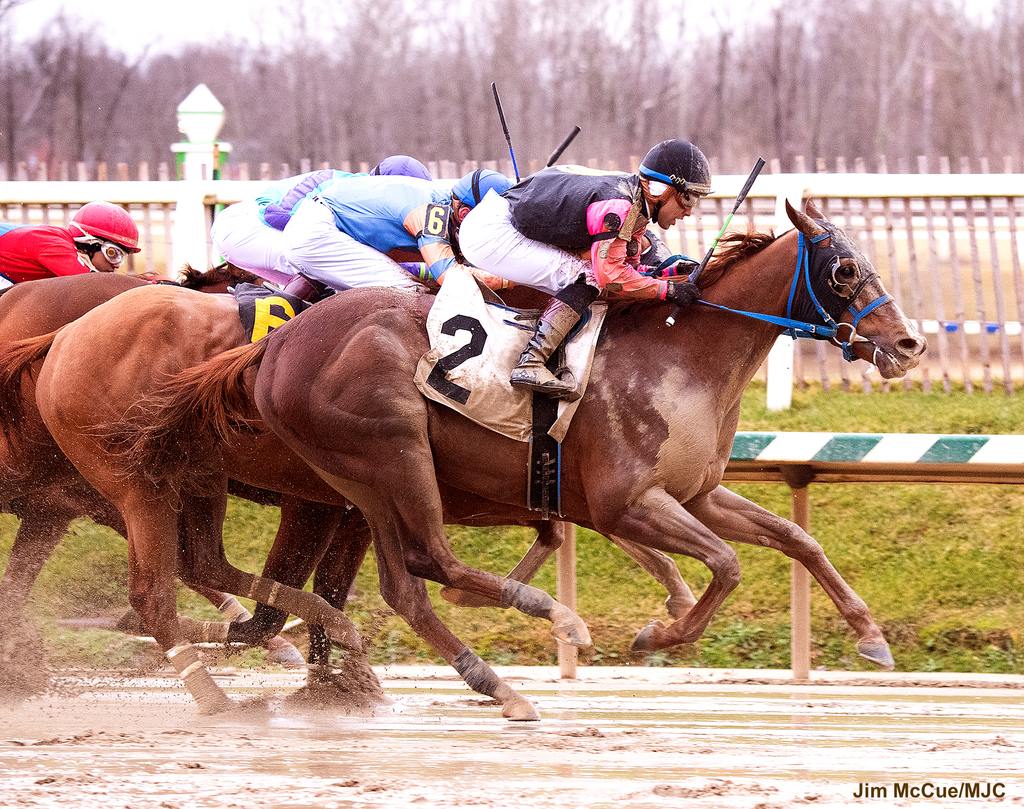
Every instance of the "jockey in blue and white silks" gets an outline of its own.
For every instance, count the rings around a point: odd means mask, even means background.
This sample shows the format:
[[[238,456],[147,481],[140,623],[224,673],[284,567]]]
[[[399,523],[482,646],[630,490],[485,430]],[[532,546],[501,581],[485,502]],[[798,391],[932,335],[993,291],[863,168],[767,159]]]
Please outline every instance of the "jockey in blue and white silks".
[[[468,212],[490,192],[501,193],[512,184],[505,176],[490,170],[476,170],[450,186],[407,177],[344,176],[326,183],[317,194],[295,211],[285,230],[286,260],[293,270],[338,290],[366,286],[415,287],[422,281],[442,282],[445,271],[456,262],[453,242],[459,224]],[[415,278],[395,261],[423,261],[419,278]]]
[[[325,184],[335,179],[356,175],[336,169],[324,169],[290,177],[270,183],[254,197],[231,205],[218,214],[210,231],[214,248],[224,259],[239,267],[279,284],[286,284],[294,272],[283,259],[284,241],[281,233],[296,210],[309,198],[318,193]],[[430,180],[430,174],[421,162],[405,155],[397,155],[385,159],[372,170],[373,174],[390,175],[399,174]]]

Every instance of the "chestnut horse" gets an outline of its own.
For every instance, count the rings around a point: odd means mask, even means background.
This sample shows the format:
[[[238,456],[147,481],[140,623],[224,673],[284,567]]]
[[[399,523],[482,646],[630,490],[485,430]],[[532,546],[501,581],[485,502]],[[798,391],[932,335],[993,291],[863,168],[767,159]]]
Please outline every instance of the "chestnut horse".
[[[674,328],[666,328],[662,303],[614,305],[608,313],[588,387],[563,444],[562,507],[567,519],[601,533],[698,559],[710,569],[713,579],[694,607],[670,625],[653,622],[638,634],[633,648],[648,651],[696,640],[740,578],[736,554],[723,539],[771,547],[802,563],[818,581],[857,636],[858,653],[883,668],[894,666],[888,644],[866,605],[834,568],[817,542],[797,526],[721,486],[738,421],[741,395],[783,327],[832,338],[848,356],[873,361],[884,378],[900,377],[917,364],[927,344],[886,291],[876,270],[849,238],[808,202],[802,212],[786,206],[796,230],[779,237],[750,234],[712,264],[703,281],[705,304],[692,307]],[[234,351],[168,382],[141,447],[196,437],[197,414],[211,415],[223,430],[252,416],[243,397],[245,373],[259,366],[253,398],[265,423],[337,489],[360,508],[372,526],[378,554],[386,560],[402,555],[412,573],[511,602],[516,588],[493,578],[480,578],[451,554],[444,531],[439,482],[518,510],[525,487],[527,445],[500,436],[421,396],[412,379],[417,362],[428,347],[423,325],[430,302],[393,290],[353,290],[328,300],[257,345]]]
[[[54,444],[33,406],[25,411],[13,431],[0,440],[0,505],[21,519],[0,587],[0,636],[19,629],[27,597],[40,570],[66,532],[69,522],[84,515],[123,534],[125,529],[119,513],[82,478]],[[150,280],[113,273],[94,273],[23,283],[10,288],[0,301],[0,345],[43,334],[65,325],[96,306],[125,291],[150,284]],[[183,274],[181,285],[194,290],[221,292],[230,284],[256,280],[250,273],[223,264],[204,273],[187,267]],[[247,611],[232,597],[194,582],[190,585],[231,619],[247,618]],[[272,661],[294,666],[305,663],[293,645],[283,638],[273,636],[265,639]],[[309,532],[309,523],[296,504],[285,503],[293,519],[303,519],[302,534]],[[265,503],[269,494],[236,486],[237,493]],[[31,397],[31,387],[24,392]]]
[[[97,488],[123,498],[136,482],[132,463],[127,463],[98,434],[106,422],[119,419],[138,397],[156,388],[166,374],[243,341],[233,301],[212,296],[184,295],[163,287],[135,291],[113,300],[61,331],[59,337],[30,341],[26,362],[55,342],[39,381],[52,380],[52,394],[40,393],[40,401],[53,406],[47,422],[62,447]],[[213,475],[230,476],[259,486],[340,506],[348,503],[270,434],[227,452],[209,451],[193,457],[193,472],[220,462]],[[218,544],[202,539],[203,531],[215,531],[222,507],[211,498],[198,502],[193,498],[181,512],[203,526],[191,532],[184,548],[189,554],[206,554],[190,567],[203,569],[203,580],[229,591],[275,601],[314,622],[324,603],[303,601],[308,595],[277,586],[278,576],[260,579],[227,566]],[[696,601],[672,562],[662,554],[620,543],[625,550],[669,589],[669,614],[683,614]],[[538,541],[511,575],[527,580],[561,541],[560,526],[539,521],[532,513],[522,509],[501,522],[539,526]],[[503,701],[505,715],[521,719],[536,718],[534,708],[499,681],[475,656],[463,656],[476,687]],[[426,638],[451,659],[467,651],[437,620],[429,606],[402,599],[404,615]],[[496,524],[485,503],[466,493],[448,491],[445,498],[452,521],[480,525]],[[143,493],[134,493],[143,512],[157,511],[150,526],[174,513],[178,495],[167,487],[156,493],[143,482]],[[364,537],[352,553],[335,553],[335,566],[346,571],[345,585],[323,576],[343,596],[369,540],[364,522]],[[155,609],[150,595],[157,586],[152,580],[140,580],[132,571],[133,603],[149,616]],[[202,710],[215,710],[227,704],[201,680],[191,689],[199,696]],[[551,613],[554,602],[541,592],[533,600]],[[224,638],[239,641],[242,630],[233,624]],[[21,378],[19,367],[3,370],[12,383]],[[305,547],[308,566],[323,551]],[[299,586],[309,571],[281,583]],[[220,485],[206,480],[201,488],[216,493]],[[130,345],[123,345],[125,331],[135,335]],[[571,616],[566,631],[574,631],[576,618]],[[72,428],[62,436],[55,423]],[[11,401],[0,408],[10,418]],[[345,638],[348,625],[336,623]]]

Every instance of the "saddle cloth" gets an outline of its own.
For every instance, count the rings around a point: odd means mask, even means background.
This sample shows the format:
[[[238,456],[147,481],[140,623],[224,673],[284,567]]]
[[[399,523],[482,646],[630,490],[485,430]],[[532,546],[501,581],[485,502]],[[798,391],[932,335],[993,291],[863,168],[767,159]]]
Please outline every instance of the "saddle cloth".
[[[234,288],[233,293],[238,305],[239,315],[247,342],[255,343],[309,307],[311,304],[283,291],[275,291],[262,286],[245,283],[240,283]]]
[[[445,275],[444,282],[428,315],[427,324],[430,348],[419,361],[414,379],[421,393],[429,399],[449,407],[477,423],[507,437],[521,441],[530,440],[532,422],[532,391],[512,387],[509,382],[510,373],[532,334],[540,311],[520,310],[485,301],[477,281],[469,272],[453,266]],[[598,302],[591,305],[589,317],[565,345],[565,364],[577,379],[582,394],[588,382],[598,337],[607,311],[606,303]],[[557,419],[548,432],[558,443],[563,440],[579,403],[559,402]]]

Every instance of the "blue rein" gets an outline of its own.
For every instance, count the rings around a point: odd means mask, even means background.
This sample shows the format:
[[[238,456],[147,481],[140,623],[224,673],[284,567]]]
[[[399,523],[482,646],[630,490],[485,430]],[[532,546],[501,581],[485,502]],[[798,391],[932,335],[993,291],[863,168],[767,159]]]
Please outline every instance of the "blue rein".
[[[852,300],[856,295],[851,296],[851,303],[847,308],[853,315],[852,323],[838,323],[822,306],[814,292],[810,277],[810,260],[811,246],[831,237],[832,233],[826,232],[806,240],[803,233],[798,233],[798,253],[786,309],[786,317],[782,317],[732,308],[701,299],[697,303],[713,308],[779,326],[784,329],[784,333],[794,338],[827,339],[841,347],[844,359],[851,362],[856,359],[852,346],[854,342],[867,340],[857,335],[856,326],[866,316],[892,298],[887,292],[859,310],[853,306]],[[802,272],[808,294],[822,322],[817,324],[795,319],[791,317],[797,290]],[[850,329],[849,338],[844,341],[837,337],[839,331],[844,325]]]

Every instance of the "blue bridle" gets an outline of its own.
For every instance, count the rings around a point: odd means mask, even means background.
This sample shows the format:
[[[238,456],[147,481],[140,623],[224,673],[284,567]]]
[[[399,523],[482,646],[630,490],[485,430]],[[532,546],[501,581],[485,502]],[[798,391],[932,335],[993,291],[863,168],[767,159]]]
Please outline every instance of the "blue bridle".
[[[865,277],[849,296],[850,304],[839,313],[850,311],[853,317],[851,323],[839,322],[822,305],[814,291],[810,276],[811,256],[815,245],[834,235],[827,231],[806,239],[802,232],[798,234],[798,253],[786,309],[786,317],[782,317],[732,308],[701,299],[696,302],[706,306],[779,326],[784,329],[784,333],[794,338],[828,340],[841,347],[844,359],[854,361],[856,357],[853,351],[853,343],[870,341],[858,335],[856,327],[863,318],[882,305],[893,299],[888,293],[884,293],[859,310],[852,303],[871,276]],[[792,318],[794,304],[801,277],[810,299],[822,322],[816,324]],[[845,341],[837,335],[843,327],[847,327],[850,332]]]

